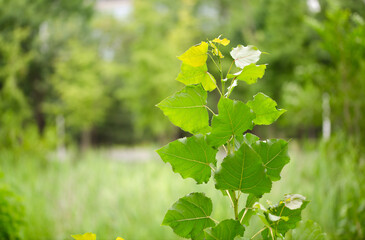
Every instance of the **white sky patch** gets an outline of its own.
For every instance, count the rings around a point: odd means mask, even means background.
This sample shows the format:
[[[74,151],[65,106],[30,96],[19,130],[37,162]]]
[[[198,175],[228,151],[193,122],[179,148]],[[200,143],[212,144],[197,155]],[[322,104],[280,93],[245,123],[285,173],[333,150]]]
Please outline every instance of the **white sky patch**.
[[[317,13],[321,11],[321,7],[318,1],[319,0],[307,0],[307,5],[310,11],[314,13]]]

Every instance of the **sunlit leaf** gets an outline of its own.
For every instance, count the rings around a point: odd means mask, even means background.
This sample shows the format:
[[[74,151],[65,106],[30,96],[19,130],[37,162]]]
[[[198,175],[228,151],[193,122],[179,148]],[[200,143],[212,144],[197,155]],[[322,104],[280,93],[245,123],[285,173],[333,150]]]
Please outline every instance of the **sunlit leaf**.
[[[280,175],[281,171],[286,164],[289,163],[290,159],[288,153],[288,144],[285,140],[279,139],[272,139],[264,141],[258,141],[250,146],[260,155],[265,168],[266,168],[267,174],[270,177],[272,181],[280,180]]]
[[[185,64],[195,67],[203,66],[206,62],[208,55],[207,56],[208,48],[208,43],[204,42],[201,42],[200,44],[193,46],[180,56],[177,58],[180,60]]]
[[[213,48],[212,51],[213,55],[215,56],[219,56],[220,58],[224,58],[223,54],[221,52],[218,48],[213,42],[209,42],[210,46]]]
[[[216,226],[205,230],[205,239],[208,240],[218,240],[216,239],[223,240],[232,240],[237,236],[243,236],[245,228],[237,221],[232,219],[228,219],[221,222]]]
[[[208,143],[213,146],[219,146],[223,144],[230,139],[232,135],[240,135],[248,129],[252,129],[253,125],[253,120],[255,117],[255,115],[250,109],[247,105],[242,102],[233,100],[226,98],[222,97],[218,103],[218,107],[219,115],[213,116],[212,123],[212,131],[210,135],[208,135]]]
[[[215,89],[216,87],[216,82],[213,76],[208,72],[206,64],[202,66],[198,67],[193,67],[189,65],[185,64],[182,64],[181,69],[181,71],[178,76],[176,80],[177,80],[187,85],[197,84],[201,83],[205,90],[207,91],[211,91]]]
[[[239,45],[235,48],[233,48],[233,49],[230,53],[235,62],[235,65],[239,68],[243,69],[244,67],[253,63],[255,63],[259,60],[261,53],[262,52],[255,47],[250,45],[246,47],[241,45]]]
[[[214,221],[210,217],[212,210],[212,201],[202,193],[192,193],[176,201],[167,213],[163,221],[162,225],[166,225],[171,227],[175,233],[182,237],[187,238],[192,238],[194,239],[202,235],[202,231],[207,228],[215,226]]]
[[[191,178],[195,179],[199,183],[208,182],[211,175],[211,169],[210,164],[216,165],[216,159],[215,157],[218,150],[209,147],[202,135],[192,136],[193,137],[179,139],[173,142],[172,142],[156,151],[160,156],[164,162],[169,162],[172,167],[174,172],[178,173],[184,178]]]
[[[220,39],[220,35],[219,37],[214,39],[213,42],[218,43],[224,46],[227,46],[230,42],[231,41],[226,38]]]
[[[227,77],[230,78],[235,78],[239,80],[245,81],[247,84],[251,84],[256,83],[258,79],[262,78],[265,72],[266,66],[267,65],[257,65],[254,63],[251,64],[246,66],[241,71],[234,74],[228,74]]]
[[[81,234],[73,235],[70,236],[72,237],[76,240],[96,240],[96,235],[93,233],[86,233],[82,235]]]
[[[257,93],[252,101],[247,102],[247,104],[253,111],[256,115],[256,117],[253,122],[257,125],[269,125],[276,121],[286,110],[282,109],[276,109],[277,103],[269,97],[262,93]]]
[[[210,131],[209,122],[209,116],[206,107],[207,92],[203,89],[201,85],[191,85],[185,87],[185,88],[169,97],[164,100],[157,105],[170,120],[174,124],[184,130],[193,133],[206,133]]]
[[[242,143],[241,147],[236,151],[232,154],[224,158],[220,169],[215,173],[216,185],[216,189],[229,190],[239,190],[245,193],[253,194],[256,196],[261,196],[262,194],[270,192],[271,188],[271,182],[265,173],[265,170],[262,164],[261,158],[250,146],[245,143]]]

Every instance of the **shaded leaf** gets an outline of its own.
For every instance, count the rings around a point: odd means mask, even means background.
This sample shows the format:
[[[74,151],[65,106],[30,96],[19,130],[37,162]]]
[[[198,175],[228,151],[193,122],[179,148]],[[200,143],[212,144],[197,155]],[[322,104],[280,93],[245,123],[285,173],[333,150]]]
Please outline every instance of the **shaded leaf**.
[[[304,200],[300,207],[292,210],[285,206],[285,203],[282,201],[277,205],[268,209],[268,211],[265,215],[267,220],[271,225],[272,229],[276,231],[284,236],[288,230],[293,229],[295,228],[297,223],[301,220],[301,213],[308,203],[309,202]],[[270,220],[269,215],[269,213],[276,216],[280,217],[279,221],[274,221]]]
[[[191,85],[186,87],[180,91],[165,99],[157,105],[170,120],[174,124],[184,130],[193,133],[206,133],[210,131],[209,122],[209,116],[206,107],[207,92],[203,89],[201,85]]]
[[[219,115],[213,116],[212,123],[212,130],[211,134],[207,136],[208,143],[213,146],[219,146],[224,144],[230,139],[232,135],[242,135],[247,129],[252,129],[253,125],[253,120],[255,117],[255,115],[245,103],[237,101],[222,97],[218,103],[218,107]]]
[[[201,42],[200,44],[190,47],[187,51],[177,58],[180,60],[185,64],[195,67],[203,66],[206,62],[208,55],[207,57],[208,47],[208,43],[204,42]]]
[[[162,225],[170,226],[176,234],[182,237],[195,239],[201,236],[204,229],[215,226],[214,221],[210,217],[212,210],[212,201],[202,193],[192,193],[176,201],[172,207],[168,210],[162,223]]]
[[[216,159],[215,157],[218,150],[212,148],[205,142],[204,136],[200,135],[196,135],[188,138],[184,138],[176,140],[161,148],[157,152],[160,156],[164,162],[168,162],[171,164],[173,171],[180,174],[184,178],[191,178],[195,179],[197,183],[208,182],[211,175],[211,169],[210,164],[216,165]]]
[[[247,84],[251,84],[256,83],[258,79],[262,78],[265,72],[266,66],[267,65],[255,65],[255,63],[252,63],[252,64],[245,66],[242,70],[242,71],[232,74],[228,74],[227,77],[230,78],[235,78],[239,80],[245,81]]]
[[[215,174],[216,183],[215,187],[218,189],[229,190],[239,190],[245,193],[253,194],[256,196],[261,196],[262,194],[270,192],[271,188],[271,182],[265,173],[265,170],[262,164],[261,157],[248,145],[246,143],[242,143],[241,147],[236,151],[232,154],[224,158],[220,168]]]
[[[249,223],[252,216],[255,215],[255,210],[254,212],[252,208],[254,204],[254,203],[258,201],[259,199],[254,195],[250,194],[247,198],[245,208],[242,209],[239,214],[239,219],[241,219],[240,222],[246,226],[249,226]]]
[[[245,228],[237,221],[232,219],[228,219],[221,222],[216,226],[205,230],[205,239],[208,240],[218,240],[216,239],[223,240],[232,240],[237,236],[243,236]]]
[[[189,65],[185,64],[182,64],[181,69],[181,71],[178,76],[176,80],[177,80],[187,85],[197,84],[201,83],[205,90],[207,91],[211,91],[215,89],[216,87],[216,82],[214,78],[207,70],[207,66],[206,64],[202,66],[198,67],[193,67]]]
[[[257,93],[252,101],[247,102],[247,104],[253,111],[256,115],[256,119],[255,117],[254,122],[256,125],[269,125],[276,121],[286,110],[282,109],[276,109],[277,103],[269,97],[262,93]]]
[[[230,53],[235,62],[235,65],[239,68],[243,69],[244,67],[253,63],[255,63],[259,60],[261,52],[260,50],[259,50],[255,47],[250,45],[246,47],[241,45],[239,45],[235,48],[233,48],[233,49]]]
[[[288,153],[288,143],[281,139],[271,139],[264,141],[258,141],[254,144],[251,145],[254,150],[260,155],[263,163],[267,171],[267,175],[274,181],[280,180],[280,174],[283,168],[290,160]]]

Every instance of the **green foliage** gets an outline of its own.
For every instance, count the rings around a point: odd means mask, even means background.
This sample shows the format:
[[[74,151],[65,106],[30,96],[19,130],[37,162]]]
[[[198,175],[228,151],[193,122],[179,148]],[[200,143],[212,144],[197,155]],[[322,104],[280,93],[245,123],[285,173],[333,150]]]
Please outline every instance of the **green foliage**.
[[[14,240],[23,238],[22,230],[25,223],[24,216],[25,212],[23,203],[20,197],[13,192],[2,180],[1,171],[0,173],[0,239],[5,239]]]
[[[172,166],[174,172],[180,173],[183,178],[191,177],[191,178],[195,179],[198,184],[203,183],[207,183],[211,176],[211,169],[210,164],[216,165],[216,161],[215,157],[217,152],[217,150],[209,147],[206,141],[204,136],[200,135],[196,135],[188,138],[179,139],[173,142],[158,150],[157,152],[165,162],[169,162]]]
[[[269,125],[276,121],[286,110],[282,109],[276,109],[277,104],[276,103],[276,102],[269,97],[262,93],[257,93],[252,101],[247,102],[247,104],[253,111],[256,115],[256,117],[253,122],[257,125]]]
[[[209,117],[208,112],[206,108],[207,100],[207,94],[200,85],[193,85],[191,86],[187,86],[182,90],[167,98],[161,102],[157,105],[171,121],[185,131],[193,133],[204,133],[209,132]]]
[[[203,194],[201,193],[192,193],[179,199],[166,214],[164,219],[162,223],[164,225],[170,226],[174,231],[178,235],[186,238],[199,239],[203,239],[203,230],[207,228],[215,225],[213,220],[209,217],[212,211],[212,201]]]
[[[200,239],[227,239],[233,239],[238,235],[243,236],[245,229],[243,224],[248,224],[252,216],[257,215],[266,226],[251,238],[262,232],[263,239],[271,239],[284,238],[289,229],[294,229],[297,223],[301,218],[301,213],[308,202],[299,194],[289,195],[282,201],[267,210],[257,203],[264,193],[270,193],[272,186],[272,182],[280,179],[281,170],[289,161],[287,142],[279,139],[269,139],[261,142],[258,137],[249,133],[243,134],[257,125],[269,125],[276,121],[286,110],[276,109],[277,103],[263,93],[256,94],[253,100],[246,103],[236,100],[229,99],[238,77],[251,84],[263,75],[264,66],[259,72],[254,73],[250,70],[242,71],[237,75],[229,75],[230,68],[224,79],[221,60],[224,56],[220,50],[213,42],[226,46],[230,41],[217,38],[212,41],[204,42],[190,48],[178,58],[183,62],[182,72],[176,80],[180,80],[186,76],[197,81],[183,81],[187,86],[182,90],[167,98],[157,105],[170,120],[174,124],[184,130],[197,135],[187,138],[179,139],[161,148],[157,152],[164,162],[170,162],[174,172],[178,173],[184,178],[193,178],[198,183],[206,183],[214,175],[215,187],[230,199],[234,213],[234,219],[224,220],[220,222],[211,218],[213,208],[212,201],[202,193],[192,193],[178,200],[165,215],[163,224],[171,227],[175,233],[185,238]],[[222,87],[215,86],[220,95],[218,106],[218,115],[206,106],[207,92],[213,89],[202,88],[202,70],[195,69],[201,66],[205,68],[208,55],[220,73],[220,81],[212,81],[216,84],[220,82]],[[258,61],[261,53],[258,49],[252,46],[246,46],[239,45],[230,52],[233,59],[231,65],[235,64],[240,69],[250,67]],[[219,165],[215,158],[219,148],[223,148],[227,152],[225,157]],[[240,210],[239,200],[242,193],[248,194],[245,207]],[[207,108],[211,111],[213,115],[210,126]],[[230,79],[231,83],[226,92],[225,85]],[[188,68],[184,65],[189,65],[195,68]]]
[[[205,239],[208,240],[221,239],[232,240],[237,236],[243,236],[245,228],[239,222],[232,219],[228,219],[221,222],[216,226],[212,228],[209,228],[205,230]]]
[[[248,130],[252,130],[253,126],[252,120],[255,119],[255,115],[250,109],[247,105],[242,102],[233,100],[226,98],[221,98],[218,104],[218,108],[219,114],[214,116],[213,115],[211,126],[212,124],[212,130],[207,139],[210,145],[215,146],[219,146],[225,143],[233,136],[240,136],[244,132]]]

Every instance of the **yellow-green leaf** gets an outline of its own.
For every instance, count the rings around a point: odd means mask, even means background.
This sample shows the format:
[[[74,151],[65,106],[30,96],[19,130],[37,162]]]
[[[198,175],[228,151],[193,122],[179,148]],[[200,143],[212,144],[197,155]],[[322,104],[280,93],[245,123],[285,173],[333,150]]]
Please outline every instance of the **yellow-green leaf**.
[[[213,48],[212,51],[213,55],[215,56],[219,56],[220,58],[224,58],[223,54],[221,53],[214,43],[210,42],[209,43],[212,48]]]
[[[81,234],[73,235],[70,236],[72,237],[76,240],[96,240],[96,235],[93,233],[86,233],[82,235]]]
[[[213,41],[213,42],[218,43],[224,46],[227,46],[230,42],[231,41],[226,38],[221,39],[218,37],[219,38],[215,38]]]
[[[208,48],[208,43],[204,42],[201,42],[200,44],[193,46],[180,56],[177,58],[180,60],[185,64],[195,67],[203,66],[206,62],[208,55],[207,56]]]
[[[201,83],[203,87],[206,91],[211,91],[215,89],[216,87],[216,82],[214,78],[207,70],[207,66],[206,64],[202,66],[198,67],[193,67],[189,65],[185,64],[182,64],[181,69],[181,71],[176,80],[177,80],[187,85],[197,84]]]

